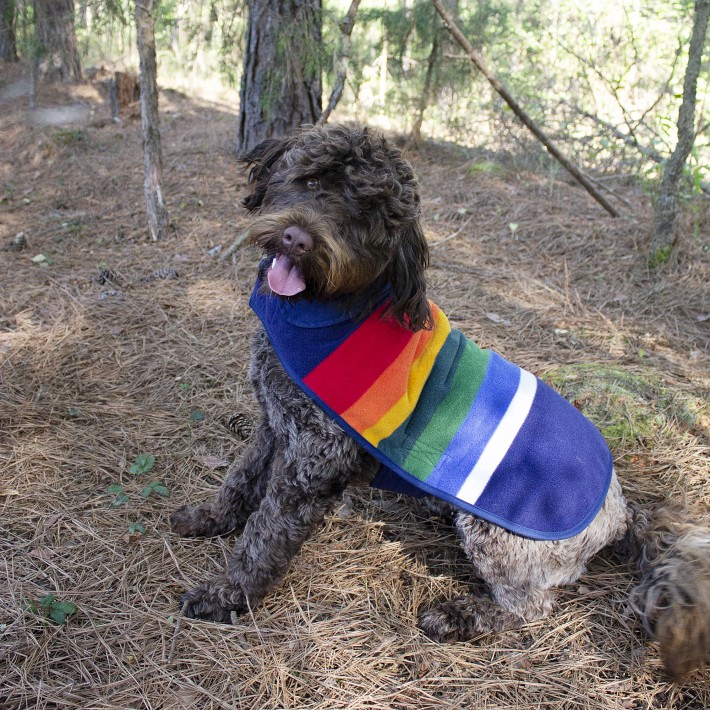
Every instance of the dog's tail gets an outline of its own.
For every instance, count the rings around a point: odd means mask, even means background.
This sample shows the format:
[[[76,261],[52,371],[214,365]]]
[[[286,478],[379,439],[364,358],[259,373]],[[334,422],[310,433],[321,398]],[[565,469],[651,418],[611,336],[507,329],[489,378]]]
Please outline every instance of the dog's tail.
[[[692,522],[676,509],[668,507],[651,508],[630,503],[631,520],[623,545],[632,565],[641,577],[632,594],[632,606],[639,615],[646,629],[659,642],[662,661],[669,675],[676,679],[703,665],[710,654],[710,529]]]

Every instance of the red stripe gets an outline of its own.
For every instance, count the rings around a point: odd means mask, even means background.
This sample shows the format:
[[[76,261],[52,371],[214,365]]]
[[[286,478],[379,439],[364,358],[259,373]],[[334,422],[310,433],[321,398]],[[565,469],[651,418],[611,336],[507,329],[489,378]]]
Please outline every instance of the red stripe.
[[[338,348],[303,378],[303,383],[307,386],[338,414],[342,413],[358,400],[398,356],[415,334],[391,320],[382,320],[380,317],[386,306],[385,304],[360,325]]]

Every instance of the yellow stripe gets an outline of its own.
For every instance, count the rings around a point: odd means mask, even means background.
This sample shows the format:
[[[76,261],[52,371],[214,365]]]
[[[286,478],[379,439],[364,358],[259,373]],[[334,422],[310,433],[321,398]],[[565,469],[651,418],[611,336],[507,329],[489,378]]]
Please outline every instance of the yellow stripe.
[[[434,321],[434,334],[426,349],[412,364],[407,385],[407,391],[385,415],[375,424],[367,429],[363,434],[364,438],[376,447],[381,440],[389,436],[404,422],[414,409],[419,399],[422,390],[433,367],[436,357],[451,331],[451,327],[444,313],[435,304],[431,304]]]

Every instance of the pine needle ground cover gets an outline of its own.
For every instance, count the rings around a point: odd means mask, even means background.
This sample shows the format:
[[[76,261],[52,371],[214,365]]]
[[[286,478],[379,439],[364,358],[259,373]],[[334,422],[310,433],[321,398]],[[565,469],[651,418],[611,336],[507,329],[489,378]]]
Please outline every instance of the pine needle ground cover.
[[[555,615],[521,630],[455,645],[433,644],[415,629],[419,607],[466,588],[471,573],[445,523],[420,517],[404,498],[354,489],[297,557],[282,587],[233,627],[179,619],[177,597],[220,567],[231,539],[184,540],[170,534],[168,516],[175,507],[209,497],[248,440],[257,409],[246,378],[248,336],[256,321],[247,304],[259,255],[246,246],[225,261],[218,258],[248,224],[237,202],[245,182],[231,151],[236,126],[233,112],[167,92],[161,98],[165,185],[173,232],[164,242],[150,243],[145,222],[139,125],[134,119],[111,125],[103,97],[89,84],[42,92],[38,107],[89,106],[81,121],[64,126],[27,122],[26,97],[6,93],[0,109],[0,248],[0,311],[0,707],[5,708],[643,708],[702,709],[710,706],[710,675],[698,672],[677,686],[662,679],[659,658],[626,605],[632,580],[620,561],[600,556],[578,584],[564,590]],[[644,262],[652,215],[649,198],[632,184],[614,183],[630,205],[619,220],[607,216],[585,193],[563,179],[526,170],[522,161],[428,144],[410,156],[421,178],[425,229],[432,249],[431,293],[457,328],[549,381],[585,411],[607,433],[626,492],[640,501],[671,495],[699,516],[708,516],[708,374],[708,208],[686,212],[674,261],[653,275]]]

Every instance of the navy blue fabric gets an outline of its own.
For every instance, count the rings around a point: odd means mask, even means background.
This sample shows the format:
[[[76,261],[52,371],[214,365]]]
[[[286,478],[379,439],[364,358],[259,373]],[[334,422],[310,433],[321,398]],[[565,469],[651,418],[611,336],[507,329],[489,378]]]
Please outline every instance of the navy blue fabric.
[[[336,302],[307,301],[302,299],[292,301],[282,298],[260,293],[258,281],[250,299],[250,305],[260,319],[278,355],[288,352],[289,374],[298,378],[304,377],[339,346],[356,330],[357,326]],[[318,329],[317,336],[309,337],[308,331]]]
[[[516,521],[521,526],[534,528],[539,525],[541,510],[548,529],[561,531],[572,529],[578,532],[590,523],[599,508],[599,491],[597,479],[592,477],[587,483],[578,479],[587,472],[610,471],[613,464],[610,452],[601,434],[586,417],[539,378],[533,406],[515,441],[500,464],[500,470],[508,473],[496,481],[496,490],[486,487],[476,505],[496,516],[509,515],[512,510]],[[573,491],[574,495],[564,496],[564,491]]]

